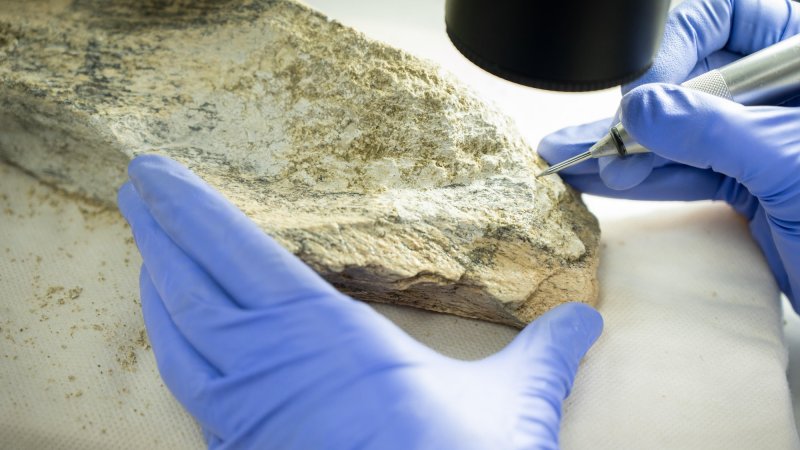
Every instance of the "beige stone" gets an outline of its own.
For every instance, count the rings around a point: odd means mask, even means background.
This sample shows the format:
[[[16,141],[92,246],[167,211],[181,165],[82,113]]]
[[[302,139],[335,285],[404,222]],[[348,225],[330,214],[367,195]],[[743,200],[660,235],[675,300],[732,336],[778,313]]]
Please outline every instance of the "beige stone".
[[[597,297],[598,225],[575,193],[554,176],[535,181],[533,174],[545,166],[505,118],[436,66],[372,40],[294,1],[84,0],[37,1],[7,0],[0,11],[0,156],[40,178],[71,192],[112,205],[129,159],[141,153],[162,153],[185,163],[244,210],[261,227],[343,291],[363,300],[401,304],[520,326],[555,305],[569,300],[593,303]]]

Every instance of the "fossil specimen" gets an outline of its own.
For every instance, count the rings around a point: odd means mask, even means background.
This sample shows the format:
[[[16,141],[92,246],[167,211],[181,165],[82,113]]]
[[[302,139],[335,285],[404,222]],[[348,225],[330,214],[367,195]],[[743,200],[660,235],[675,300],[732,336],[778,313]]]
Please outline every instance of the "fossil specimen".
[[[185,163],[244,210],[261,227],[343,291],[359,299],[408,305],[520,326],[556,304],[571,300],[595,302],[599,228],[576,194],[554,176],[534,181],[532,174],[545,166],[505,118],[436,66],[368,38],[294,1],[82,0],[48,2],[13,0],[0,11],[0,156],[44,180],[71,192],[112,204],[130,158],[141,153],[162,153]]]

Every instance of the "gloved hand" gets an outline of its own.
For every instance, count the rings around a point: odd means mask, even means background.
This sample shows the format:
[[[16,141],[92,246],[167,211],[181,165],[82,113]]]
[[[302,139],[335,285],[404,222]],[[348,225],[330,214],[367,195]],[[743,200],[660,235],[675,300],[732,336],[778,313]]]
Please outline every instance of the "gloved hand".
[[[621,107],[623,125],[634,138],[654,153],[623,159],[607,159],[582,163],[562,172],[565,181],[583,192],[611,197],[654,200],[725,200],[749,221],[751,232],[762,249],[781,288],[799,312],[800,297],[800,111],[793,101],[778,107],[745,107],[717,97],[665,83],[678,83],[728,63],[800,32],[800,5],[787,0],[687,0],[670,13],[661,49],[651,69],[635,84],[625,87]],[[611,123],[609,119],[559,131],[543,139],[539,146],[539,154],[550,162],[557,162],[584,151],[607,131]]]
[[[464,362],[447,358],[423,346],[365,304],[342,295],[264,233],[239,210],[188,170],[169,159],[152,155],[136,158],[129,166],[130,181],[119,190],[119,206],[131,227],[144,261],[140,282],[144,318],[162,377],[175,396],[200,423],[211,448],[341,449],[346,448],[404,449],[492,449],[557,448],[562,401],[568,393],[580,360],[602,330],[600,314],[582,303],[559,306],[530,325],[502,352],[480,361]]]

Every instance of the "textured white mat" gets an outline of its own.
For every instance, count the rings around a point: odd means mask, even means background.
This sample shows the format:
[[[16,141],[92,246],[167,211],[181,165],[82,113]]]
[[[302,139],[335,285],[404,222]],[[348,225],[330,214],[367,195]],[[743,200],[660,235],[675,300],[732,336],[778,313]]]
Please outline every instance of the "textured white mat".
[[[141,262],[123,218],[115,211],[104,211],[56,192],[15,169],[0,165],[0,313],[0,448],[19,449],[66,448],[71,449],[130,448],[198,448],[204,445],[198,429],[161,382],[146,337],[139,304],[137,275]]]
[[[579,372],[572,395],[567,399],[561,438],[564,449],[782,449],[799,447],[785,373],[787,357],[782,337],[781,311],[775,284],[755,244],[749,238],[745,224],[725,206],[703,203],[662,211],[653,216],[603,223],[603,251],[600,262],[601,298],[599,307],[605,322],[604,333],[586,357]],[[485,356],[510,341],[514,332],[504,327],[392,307],[376,307],[422,341],[447,354],[468,359]]]
[[[673,448],[770,449],[799,448],[785,375],[786,351],[782,341],[779,303],[775,285],[744,225],[723,206],[704,204],[685,207],[632,221],[605,223],[601,269],[602,297],[600,307],[606,323],[605,332],[583,363],[572,395],[567,402],[562,437],[564,449]],[[20,449],[49,448],[196,448],[204,446],[196,426],[161,384],[143,329],[136,282],[140,260],[121,216],[50,190],[16,169],[0,165],[0,447]],[[377,308],[422,341],[451,356],[476,359],[498,350],[516,334],[508,327],[380,304]]]
[[[725,206],[705,203],[628,221],[603,224],[605,250],[601,260],[601,309],[607,329],[579,372],[573,394],[567,402],[563,433],[564,448],[711,449],[799,448],[785,372],[787,356],[782,334],[781,309],[775,283],[755,243],[750,239],[745,223]]]

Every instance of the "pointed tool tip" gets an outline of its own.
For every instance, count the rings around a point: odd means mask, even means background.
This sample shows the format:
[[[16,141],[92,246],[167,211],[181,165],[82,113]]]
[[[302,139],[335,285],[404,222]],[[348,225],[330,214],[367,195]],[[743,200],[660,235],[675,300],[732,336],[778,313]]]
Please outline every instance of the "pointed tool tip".
[[[550,167],[539,174],[535,176],[537,178],[555,173],[572,166],[592,157],[592,154],[589,152],[584,152],[566,160],[556,164]]]

